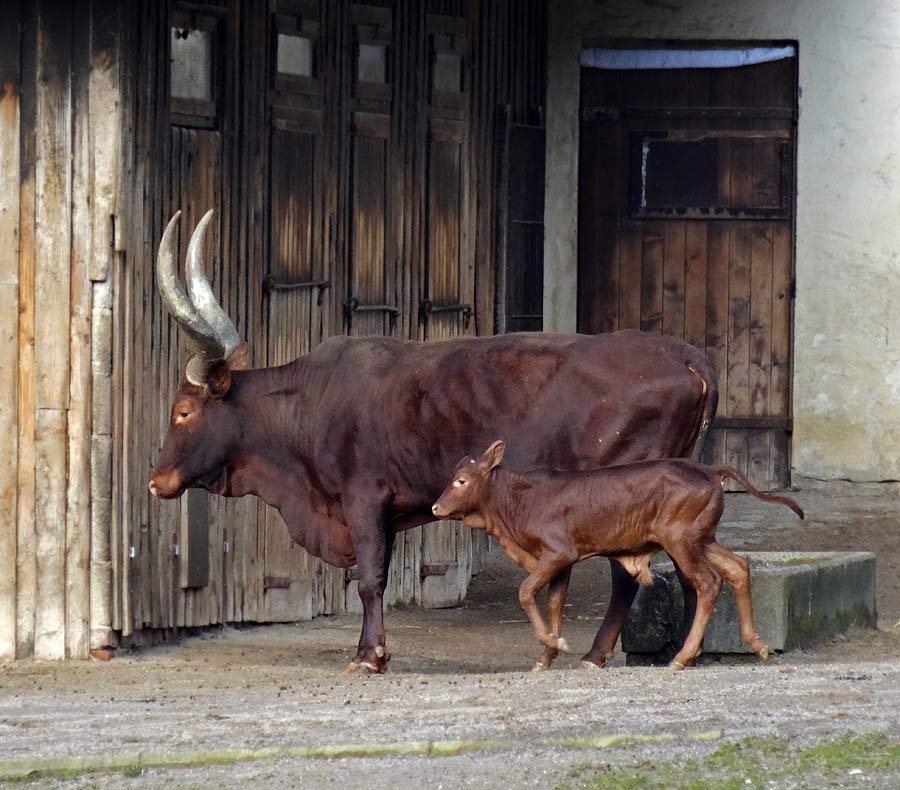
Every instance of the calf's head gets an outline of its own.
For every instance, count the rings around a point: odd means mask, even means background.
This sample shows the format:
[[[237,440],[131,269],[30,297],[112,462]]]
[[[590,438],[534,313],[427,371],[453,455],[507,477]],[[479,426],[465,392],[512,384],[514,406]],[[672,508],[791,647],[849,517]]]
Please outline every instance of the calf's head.
[[[184,380],[176,391],[168,429],[158,461],[149,483],[150,492],[162,498],[174,498],[190,487],[201,487],[219,493],[225,493],[230,455],[236,446],[241,426],[232,395],[232,371],[247,368],[249,355],[234,326],[215,298],[204,271],[207,247],[207,229],[213,214],[210,210],[199,223],[190,240],[186,260],[187,293],[181,286],[175,269],[176,249],[176,234],[180,213],[174,216],[165,230],[158,253],[156,279],[162,302],[176,321],[194,341],[198,350],[187,363]]]
[[[505,450],[505,443],[499,440],[492,443],[479,458],[468,456],[459,463],[443,493],[432,507],[433,514],[440,518],[464,518],[479,508],[491,495],[492,471],[501,463]]]

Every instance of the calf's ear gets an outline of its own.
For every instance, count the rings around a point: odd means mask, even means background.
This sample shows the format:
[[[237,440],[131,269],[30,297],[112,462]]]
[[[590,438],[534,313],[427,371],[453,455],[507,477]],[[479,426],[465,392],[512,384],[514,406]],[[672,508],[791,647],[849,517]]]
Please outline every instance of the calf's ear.
[[[480,465],[484,471],[492,470],[500,464],[503,458],[505,451],[505,443],[501,440],[497,440],[490,445],[484,453],[481,459]]]

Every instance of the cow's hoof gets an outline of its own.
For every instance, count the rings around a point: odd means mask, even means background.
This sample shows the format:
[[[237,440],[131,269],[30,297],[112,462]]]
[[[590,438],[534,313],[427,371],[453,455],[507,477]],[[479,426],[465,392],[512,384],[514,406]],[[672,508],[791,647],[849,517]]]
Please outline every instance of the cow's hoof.
[[[581,666],[587,670],[594,671],[598,671],[603,669],[605,662],[599,664],[594,662],[594,661],[585,657],[580,660]]]
[[[374,648],[359,652],[345,671],[345,673],[352,673],[361,667],[367,669],[370,673],[379,674],[383,674],[387,669],[387,664],[390,659],[390,655],[385,650],[383,646],[377,646]]]

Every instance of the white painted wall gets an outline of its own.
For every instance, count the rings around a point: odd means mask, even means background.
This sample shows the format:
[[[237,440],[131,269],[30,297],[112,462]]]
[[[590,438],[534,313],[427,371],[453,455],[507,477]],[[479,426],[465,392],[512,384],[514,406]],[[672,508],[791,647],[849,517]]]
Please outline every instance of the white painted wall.
[[[622,0],[549,0],[545,269],[545,328],[574,331],[576,318],[579,55],[583,40],[610,38],[652,38],[746,40],[796,39],[799,43],[800,119],[798,133],[798,165],[793,468],[804,476],[869,480],[900,479],[900,96],[900,2],[894,0]]]

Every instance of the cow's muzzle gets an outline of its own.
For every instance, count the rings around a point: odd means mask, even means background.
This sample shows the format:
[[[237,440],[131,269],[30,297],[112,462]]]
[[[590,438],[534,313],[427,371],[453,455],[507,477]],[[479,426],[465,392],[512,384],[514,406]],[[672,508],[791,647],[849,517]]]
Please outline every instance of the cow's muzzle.
[[[179,497],[183,491],[183,484],[180,476],[176,470],[164,472],[158,471],[154,473],[149,482],[148,487],[151,494],[162,499],[171,499]]]

